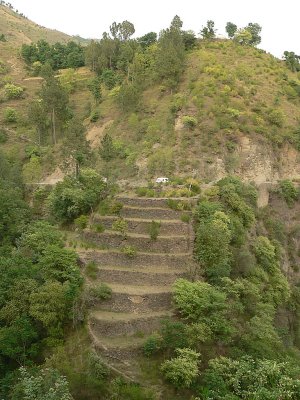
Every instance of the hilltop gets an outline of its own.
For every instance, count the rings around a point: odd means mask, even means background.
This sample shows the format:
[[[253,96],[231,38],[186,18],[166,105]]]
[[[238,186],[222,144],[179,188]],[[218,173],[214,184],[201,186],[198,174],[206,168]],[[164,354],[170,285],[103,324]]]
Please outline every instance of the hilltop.
[[[184,70],[175,91],[156,79],[156,71],[149,79],[145,71],[145,80],[149,82],[140,86],[131,105],[129,99],[122,103],[122,87],[126,88],[126,78],[121,86],[115,83],[111,89],[101,83],[101,103],[96,105],[88,86],[95,74],[87,67],[60,71],[60,79],[69,91],[72,106],[85,125],[87,137],[95,154],[97,167],[113,179],[136,179],[138,175],[140,184],[157,175],[193,176],[207,181],[219,179],[229,173],[239,175],[242,179],[259,183],[286,178],[296,179],[300,178],[299,155],[299,101],[300,85],[299,76],[289,70],[284,62],[263,51],[251,46],[242,46],[231,40],[199,40],[195,46],[187,52]],[[57,41],[65,42],[71,39],[68,35],[42,28],[1,5],[0,19],[8,42],[0,42],[2,69],[2,82],[9,81],[25,88],[24,99],[6,100],[0,107],[14,107],[20,114],[20,120],[26,121],[28,99],[34,99],[42,81],[40,77],[31,77],[28,68],[20,58],[18,45],[44,38],[50,43]],[[106,133],[111,137],[116,147],[123,148],[123,156],[112,159],[108,162],[102,160],[96,151]],[[63,160],[58,158],[44,169],[44,174],[49,174]],[[27,120],[26,135],[33,141],[34,129]],[[8,124],[8,128],[21,133],[25,130],[19,125]],[[116,79],[125,79],[120,72]]]
[[[60,42],[64,43],[72,39],[70,35],[54,30],[48,29],[37,24],[4,5],[0,5],[0,19],[1,33],[4,33],[9,43],[19,47],[24,43],[29,43],[37,41],[43,39],[51,43]]]

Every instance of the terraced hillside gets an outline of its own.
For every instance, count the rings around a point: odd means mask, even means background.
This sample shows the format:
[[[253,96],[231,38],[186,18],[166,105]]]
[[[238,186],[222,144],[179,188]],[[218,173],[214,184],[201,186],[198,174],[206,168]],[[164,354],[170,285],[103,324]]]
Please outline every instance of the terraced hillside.
[[[120,215],[127,224],[127,232],[123,234],[113,231],[114,224],[118,217],[94,216],[94,220],[104,225],[107,229],[102,233],[97,233],[86,230],[83,234],[86,240],[97,244],[97,248],[103,247],[103,250],[82,250],[78,253],[86,266],[91,262],[95,262],[97,266],[97,279],[92,281],[88,279],[88,284],[95,286],[103,282],[108,284],[112,290],[112,295],[111,299],[96,303],[90,311],[88,324],[91,337],[95,346],[106,358],[109,364],[133,379],[138,380],[141,373],[137,355],[146,335],[151,334],[159,328],[162,319],[170,318],[173,314],[171,298],[172,292],[172,285],[177,278],[189,275],[193,266],[192,253],[193,236],[191,226],[180,219],[182,213],[168,208],[165,199],[154,199],[122,197],[118,199],[123,205]],[[160,230],[156,241],[150,238],[149,231],[152,221],[160,221]],[[136,254],[130,256],[121,251],[128,246],[136,250]]]

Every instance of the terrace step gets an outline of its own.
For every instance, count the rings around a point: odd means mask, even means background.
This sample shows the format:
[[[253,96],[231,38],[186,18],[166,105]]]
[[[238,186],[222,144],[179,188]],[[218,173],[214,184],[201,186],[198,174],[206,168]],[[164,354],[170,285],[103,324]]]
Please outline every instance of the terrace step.
[[[126,206],[138,207],[139,208],[145,207],[158,208],[169,208],[168,203],[170,201],[182,202],[192,204],[190,205],[196,204],[198,198],[194,197],[174,198],[163,198],[129,197],[121,196],[116,198],[116,200]]]
[[[153,287],[154,291],[144,287],[144,290],[138,290],[134,287],[118,287],[115,285],[110,285],[113,291],[110,299],[104,301],[94,302],[94,308],[97,307],[104,311],[143,313],[157,311],[163,311],[170,310],[172,303],[172,291],[170,287],[169,288],[165,287],[161,289]]]
[[[130,206],[124,206],[120,212],[120,215],[125,218],[137,218],[155,220],[180,220],[182,213],[181,211],[176,211],[171,209],[165,208],[150,207],[146,208],[142,208]]]
[[[113,336],[111,337],[126,335],[133,335],[142,332],[145,334],[149,334],[159,329],[161,325],[161,320],[172,317],[172,312],[154,312],[141,314],[135,313],[125,313],[99,310],[97,311],[91,311],[89,321],[90,326],[96,336]]]
[[[176,219],[174,220],[155,220],[160,223],[159,235],[170,235],[174,234],[181,235],[187,235],[189,232],[189,225]],[[127,218],[124,218],[127,224],[127,233],[145,234],[149,234],[151,223],[154,219]],[[96,214],[93,218],[93,222],[97,223],[101,223],[106,229],[112,229],[113,223],[120,217],[114,216],[101,216]]]
[[[125,237],[119,233],[110,231],[99,233],[89,230],[85,230],[83,233],[84,239],[97,245],[109,248],[113,248],[120,249],[126,246],[133,246],[138,251],[147,252],[174,253],[183,253],[189,251],[189,242],[187,237],[183,236],[174,236],[170,237],[164,236],[158,236],[156,240],[152,240],[148,235],[133,234],[131,233],[126,235]]]
[[[99,266],[97,274],[98,279],[109,284],[113,283],[120,284],[143,285],[168,285],[172,284],[175,280],[181,277],[187,277],[188,274],[187,271],[183,271],[173,270],[169,268],[153,267],[144,267],[140,269],[131,267],[109,266]]]
[[[93,261],[104,266],[112,265],[137,268],[142,270],[145,267],[158,266],[164,268],[178,269],[182,271],[189,268],[195,264],[190,253],[177,253],[177,255],[161,253],[147,253],[137,252],[135,256],[131,258],[120,251],[114,250],[88,250],[78,249],[77,252],[79,254],[80,260],[84,263],[91,262]]]

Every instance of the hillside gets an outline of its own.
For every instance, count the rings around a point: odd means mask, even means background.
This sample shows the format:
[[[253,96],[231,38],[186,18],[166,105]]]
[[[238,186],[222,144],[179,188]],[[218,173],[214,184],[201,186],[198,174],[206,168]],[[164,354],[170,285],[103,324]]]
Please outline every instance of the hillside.
[[[246,42],[230,39],[216,39],[212,33],[213,21],[208,21],[207,37],[199,39],[189,31],[183,31],[181,19],[177,15],[159,37],[153,32],[132,40],[134,28],[131,22],[113,23],[101,40],[83,46],[68,42],[70,37],[38,26],[1,5],[0,69],[0,307],[0,398],[20,399],[32,392],[36,399],[49,397],[72,400],[180,400],[267,399],[296,400],[300,399],[300,230],[299,226],[300,172],[300,74],[291,71],[286,63],[255,47],[259,42],[260,26],[253,24],[237,32]],[[157,176],[169,177],[167,184],[156,184]],[[38,38],[49,41],[36,45]]]
[[[86,135],[93,149],[97,150],[104,135],[109,134],[126,155],[104,163],[95,151],[97,168],[114,179],[129,179],[138,176],[141,183],[157,175],[193,176],[208,181],[219,179],[229,173],[238,175],[245,180],[261,183],[285,178],[298,179],[300,174],[298,149],[299,145],[299,104],[300,82],[296,73],[289,71],[284,62],[254,47],[243,47],[229,40],[199,41],[197,46],[187,53],[184,71],[175,92],[148,76],[150,72],[144,71],[144,79],[147,83],[138,93],[133,105],[120,105],[119,85],[109,90],[102,84],[102,98],[99,105],[95,104],[92,95],[87,86],[94,75],[85,67],[75,71],[61,70],[61,79],[69,91],[71,103],[81,119],[85,119]],[[2,69],[2,86],[7,81],[25,88],[23,99],[2,101],[1,108],[12,107],[20,112],[20,118],[25,123],[28,139],[33,139],[34,133],[26,116],[28,99],[33,99],[42,82],[40,78],[28,76],[28,69],[20,58],[18,48],[23,43],[43,37],[52,43],[58,40],[64,43],[71,38],[66,35],[40,27],[1,5],[0,16],[8,42],[0,42]],[[87,117],[94,112],[99,115],[92,124]],[[16,129],[23,132],[22,124],[17,124]],[[49,168],[55,170],[55,161]],[[8,128],[13,128],[13,124],[8,124]],[[57,165],[63,160],[57,159]]]
[[[64,43],[74,38],[64,33],[46,28],[39,25],[30,20],[11,9],[3,5],[0,5],[0,22],[1,32],[7,36],[7,40],[16,47],[20,47],[24,43],[29,43],[44,39],[50,43],[54,43],[59,42]]]

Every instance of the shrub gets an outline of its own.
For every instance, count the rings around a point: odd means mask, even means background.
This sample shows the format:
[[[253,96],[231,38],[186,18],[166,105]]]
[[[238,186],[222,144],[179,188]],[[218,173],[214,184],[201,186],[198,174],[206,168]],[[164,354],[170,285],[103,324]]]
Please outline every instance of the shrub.
[[[147,195],[147,191],[149,190],[145,187],[138,187],[137,189],[136,187],[136,191],[135,189],[137,195],[141,197],[146,197]]]
[[[17,112],[14,108],[8,107],[4,110],[4,120],[5,122],[12,123],[17,121]]]
[[[82,214],[89,213],[105,194],[106,185],[99,174],[95,171],[91,169],[82,169],[78,178],[74,178],[69,176],[66,176],[63,181],[58,183],[48,198],[48,204],[49,210],[53,217],[60,222],[70,222]]]
[[[161,225],[161,223],[160,222],[152,221],[151,222],[149,226],[149,235],[151,240],[157,240],[157,236],[158,237]]]
[[[91,261],[86,264],[85,272],[88,277],[94,280],[97,278],[97,273],[98,269],[97,265],[95,261]]]
[[[99,285],[90,287],[89,290],[89,292],[90,296],[94,299],[101,300],[107,300],[111,298],[112,296],[112,290],[108,285],[104,283],[100,283]]]
[[[283,180],[279,182],[279,189],[280,193],[288,205],[291,206],[295,203],[294,202],[298,200],[299,195],[299,191],[290,180]]]
[[[97,122],[99,120],[100,116],[100,114],[98,110],[93,110],[91,113],[90,118],[90,122]]]
[[[195,117],[187,116],[183,116],[182,119],[182,121],[185,127],[190,129],[194,129],[196,127],[197,123],[197,119]]]
[[[88,223],[89,217],[85,215],[80,215],[82,216],[77,217],[74,221],[75,226],[79,229],[82,230],[86,228]]]
[[[181,221],[185,223],[189,223],[191,218],[191,215],[189,214],[185,214],[187,213],[181,215]]]
[[[0,129],[0,144],[2,144],[6,143],[7,139],[8,141],[8,137],[7,133],[4,129]]]
[[[98,233],[101,233],[105,231],[105,228],[103,224],[101,223],[97,223],[92,225],[92,229]]]
[[[183,210],[188,211],[191,209],[191,206],[189,202],[187,201],[176,200],[172,199],[168,199],[167,202],[168,207],[172,209],[172,210],[183,211]]]
[[[88,363],[91,375],[95,377],[97,379],[102,379],[106,377],[109,373],[109,369],[108,368],[101,357],[96,353],[94,352],[90,352],[88,356]]]
[[[156,353],[161,350],[162,346],[162,342],[163,340],[161,336],[162,335],[156,334],[155,333],[148,337],[143,346],[143,351],[145,355],[149,357],[150,356]]]
[[[183,348],[187,346],[186,326],[183,322],[179,321],[175,321],[168,319],[162,321],[161,333],[163,340],[163,347],[169,349],[173,350],[177,348]]]
[[[4,87],[4,89],[5,95],[7,99],[19,99],[22,95],[24,91],[24,89],[23,88],[10,83],[7,83]]]
[[[176,352],[179,356],[166,361],[162,364],[161,369],[164,374],[166,379],[173,383],[177,388],[184,387],[190,387],[193,382],[198,374],[198,366],[200,354],[191,349],[187,348],[177,349]]]
[[[126,221],[122,218],[118,218],[117,220],[113,222],[112,226],[112,230],[114,230],[121,233],[124,237],[126,234],[126,232],[128,228],[128,225]]]
[[[267,115],[267,117],[268,119],[271,124],[276,126],[281,127],[283,126],[285,121],[285,117],[284,113],[280,110],[274,109],[270,109]]]
[[[130,258],[134,258],[136,255],[136,250],[134,246],[127,245],[127,246],[122,247],[121,252],[122,250],[122,253],[126,255],[126,256]]]
[[[111,203],[109,209],[110,214],[117,215],[119,215],[123,207],[123,204],[119,202],[115,201]]]

